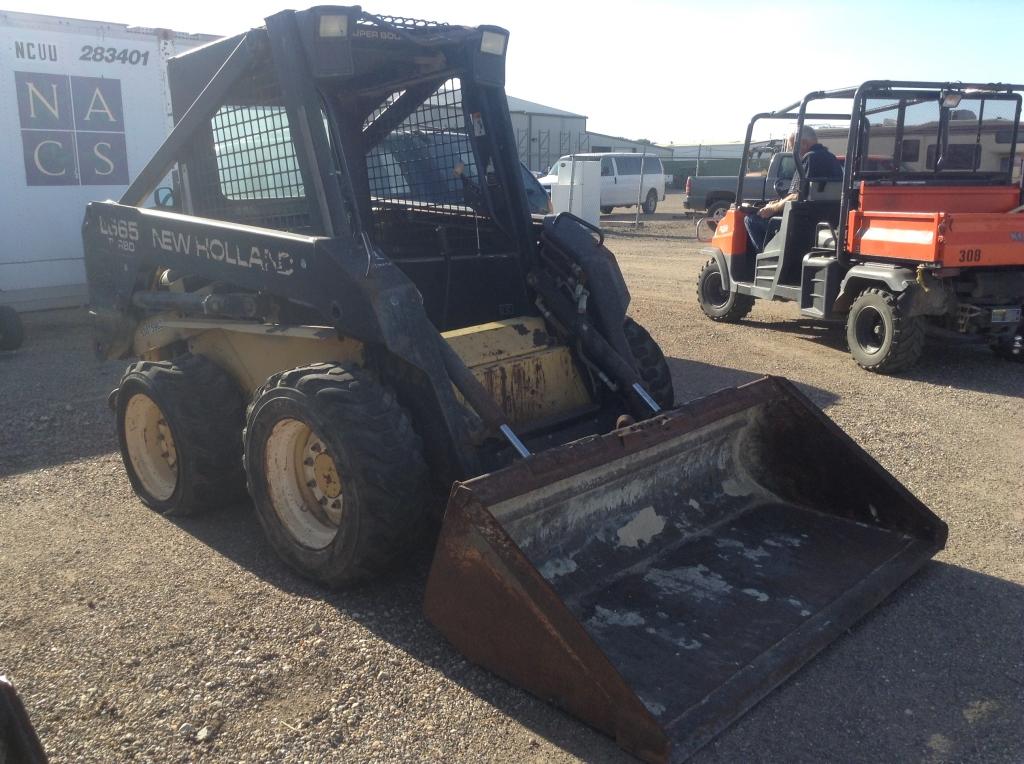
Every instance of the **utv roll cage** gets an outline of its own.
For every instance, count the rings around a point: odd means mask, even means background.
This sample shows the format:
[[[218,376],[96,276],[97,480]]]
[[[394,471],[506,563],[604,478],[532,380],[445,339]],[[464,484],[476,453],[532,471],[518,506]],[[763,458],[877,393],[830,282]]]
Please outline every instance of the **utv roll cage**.
[[[845,265],[851,256],[846,247],[848,216],[860,181],[883,184],[948,185],[1010,185],[1012,181],[1012,159],[1016,153],[1024,85],[993,83],[979,83],[872,80],[855,87],[810,92],[801,100],[776,111],[755,114],[748,125],[737,183],[736,199],[743,200],[743,182],[747,171],[749,151],[755,125],[762,120],[798,120],[794,131],[798,135],[807,120],[848,120],[849,128],[836,241],[836,250],[839,261]],[[1004,172],[977,172],[977,158],[968,173],[961,169],[951,170],[944,167],[948,145],[951,102],[955,107],[964,96],[981,99],[982,111],[977,116],[977,140],[980,144],[985,101],[1011,101],[1014,105],[1014,118],[1007,128],[1010,132],[1008,151],[1011,161]],[[933,171],[911,172],[902,168],[902,139],[907,106],[938,101],[940,106],[936,129],[938,150]],[[862,169],[862,160],[867,154],[871,115],[895,108],[899,111],[896,119],[893,162],[889,169]],[[809,112],[810,103],[822,100],[852,100],[849,112]],[[800,180],[800,201],[807,198],[809,185],[801,162],[797,160],[795,171]],[[886,99],[888,104],[869,108],[870,99]]]

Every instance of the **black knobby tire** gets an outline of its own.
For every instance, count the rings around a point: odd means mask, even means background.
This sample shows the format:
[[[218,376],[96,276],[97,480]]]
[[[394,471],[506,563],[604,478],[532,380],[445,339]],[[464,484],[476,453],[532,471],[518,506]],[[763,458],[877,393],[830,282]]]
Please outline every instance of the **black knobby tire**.
[[[705,315],[715,321],[728,322],[737,322],[747,316],[754,306],[755,298],[722,288],[722,278],[717,258],[711,258],[704,264],[697,278],[696,289],[698,302]]]
[[[906,315],[896,295],[884,288],[870,287],[863,290],[854,301],[848,314],[846,331],[847,341],[851,354],[858,365],[867,370],[879,373],[896,373],[910,368],[920,358],[925,342],[925,326],[921,317]]]
[[[609,214],[613,212],[614,208],[613,206],[601,206],[600,209],[601,214]]]
[[[244,455],[249,489],[267,538],[281,558],[301,574],[327,586],[338,586],[377,576],[393,565],[398,557],[426,535],[435,497],[430,488],[422,443],[394,394],[366,371],[328,362],[275,374],[256,393],[248,409],[244,437]],[[336,497],[316,496],[317,478],[307,483],[308,492],[288,473],[292,466],[281,464],[282,447],[275,445],[290,428],[305,426],[309,435],[298,429],[296,438],[308,437],[316,441],[303,463],[308,463],[313,452],[327,456],[336,471],[341,491]],[[292,501],[286,501],[290,484],[296,486]],[[341,499],[334,515],[329,515],[336,499]],[[303,469],[296,458],[294,470]]]
[[[188,515],[243,501],[246,495],[242,459],[243,396],[227,373],[207,358],[186,353],[172,361],[140,361],[128,367],[116,392],[114,407],[121,453],[130,482],[135,492],[146,505],[165,515]],[[146,444],[153,444],[153,435],[162,441],[169,434],[173,447],[174,465],[167,468],[163,481],[147,458]],[[141,425],[155,404],[158,429]],[[168,484],[174,489],[159,490]]]
[[[662,409],[670,409],[674,404],[674,390],[670,370],[661,348],[644,327],[628,316],[623,325],[624,333],[644,384],[649,394]]]
[[[8,351],[18,349],[24,343],[24,327],[20,317],[15,309],[6,305],[0,305],[0,350]]]
[[[648,193],[642,204],[642,210],[644,214],[650,215],[655,213],[658,205],[658,195],[656,189],[651,189]]]

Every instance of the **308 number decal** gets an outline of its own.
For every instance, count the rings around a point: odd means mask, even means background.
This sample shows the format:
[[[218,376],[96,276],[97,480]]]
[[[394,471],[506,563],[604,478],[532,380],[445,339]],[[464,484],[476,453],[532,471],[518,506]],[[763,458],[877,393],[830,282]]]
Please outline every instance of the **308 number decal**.
[[[982,255],[981,249],[961,249],[959,252],[959,262],[980,262]]]
[[[88,45],[83,45],[79,60],[88,61],[112,63],[118,62],[122,64],[148,66],[149,52],[135,49],[119,49],[112,47],[107,47]]]

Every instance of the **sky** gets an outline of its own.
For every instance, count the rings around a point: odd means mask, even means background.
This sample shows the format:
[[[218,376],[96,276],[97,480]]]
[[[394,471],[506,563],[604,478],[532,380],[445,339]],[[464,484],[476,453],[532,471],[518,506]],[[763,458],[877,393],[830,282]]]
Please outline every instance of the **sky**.
[[[365,11],[470,25],[493,24],[510,30],[506,90],[511,95],[588,116],[589,130],[660,143],[708,143],[741,140],[752,113],[782,108],[811,91],[834,89],[873,79],[903,79],[1019,82],[1023,80],[1024,0],[863,0],[859,2],[783,0],[733,0],[729,3],[634,0],[618,3],[515,0],[486,4],[477,0],[362,0]],[[6,10],[93,19],[181,31],[229,35],[260,24],[263,18],[285,7],[304,8],[309,5],[281,0],[250,0],[244,4],[175,0],[171,3],[124,0],[1,0]]]

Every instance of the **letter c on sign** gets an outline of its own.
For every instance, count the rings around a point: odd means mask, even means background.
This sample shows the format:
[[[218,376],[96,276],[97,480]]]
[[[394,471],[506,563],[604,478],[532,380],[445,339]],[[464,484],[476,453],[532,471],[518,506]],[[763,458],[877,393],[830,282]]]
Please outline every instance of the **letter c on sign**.
[[[34,162],[38,170],[45,175],[53,177],[58,177],[66,175],[66,168],[61,168],[60,172],[51,172],[44,167],[40,158],[40,151],[42,147],[48,144],[57,146],[63,150],[63,146],[60,142],[53,140],[45,140],[38,143],[33,153]]]

